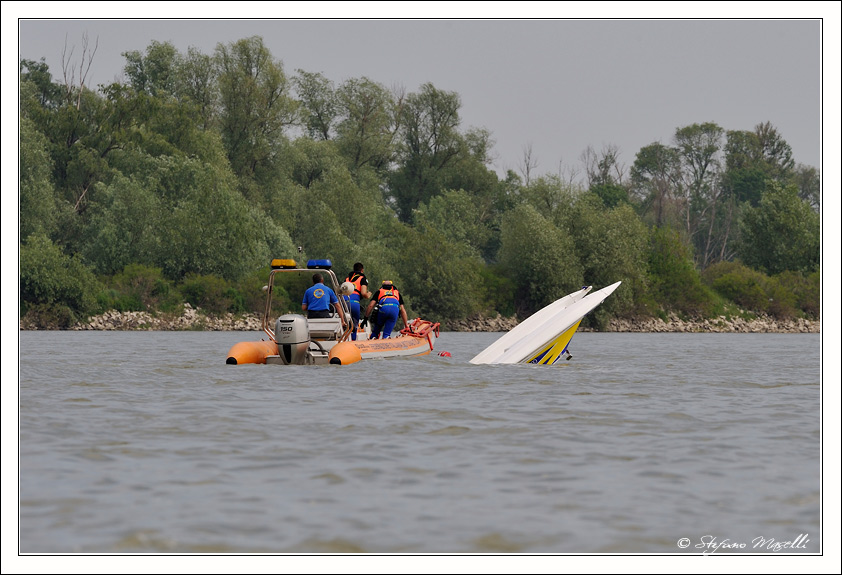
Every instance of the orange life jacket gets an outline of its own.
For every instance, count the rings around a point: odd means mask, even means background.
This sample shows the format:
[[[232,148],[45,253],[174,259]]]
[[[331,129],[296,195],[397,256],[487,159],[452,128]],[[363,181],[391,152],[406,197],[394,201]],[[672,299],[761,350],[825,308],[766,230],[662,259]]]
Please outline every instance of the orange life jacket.
[[[364,276],[357,272],[352,272],[347,276],[347,281],[353,283],[355,288],[353,292],[361,296],[362,295],[361,290],[361,286],[362,286],[361,282]]]
[[[392,287],[390,288],[380,288],[375,297],[375,301],[379,302],[383,305],[400,305],[400,296],[399,292],[396,288]]]

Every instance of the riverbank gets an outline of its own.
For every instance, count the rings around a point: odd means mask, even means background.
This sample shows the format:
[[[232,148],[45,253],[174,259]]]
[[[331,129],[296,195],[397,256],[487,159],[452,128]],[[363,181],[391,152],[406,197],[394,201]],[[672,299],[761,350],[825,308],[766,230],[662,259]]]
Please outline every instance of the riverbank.
[[[674,314],[670,314],[666,321],[659,318],[612,319],[602,332],[670,333],[821,333],[821,322],[801,318],[785,320],[778,320],[769,316],[763,316],[752,319],[719,317],[714,319],[694,320],[683,320]],[[504,318],[499,315],[494,318],[485,318],[477,317],[447,323],[447,331],[486,332],[496,332],[509,331],[518,324],[516,318]],[[597,331],[582,326],[581,331]]]
[[[208,315],[186,303],[181,314],[152,314],[148,312],[124,312],[110,311],[73,326],[69,330],[106,330],[121,331],[138,330],[161,331],[262,331],[261,315],[255,314],[227,314],[216,316]],[[715,319],[695,320],[683,320],[675,315],[670,315],[666,321],[659,318],[621,319],[612,319],[603,331],[608,332],[719,333],[821,333],[821,322],[803,319],[778,320],[765,316],[752,319],[719,317]],[[499,315],[495,317],[474,317],[463,320],[445,322],[441,327],[442,331],[469,332],[507,332],[518,324],[517,318],[506,318]],[[35,330],[52,329],[27,322],[25,318],[20,321],[20,330]],[[589,328],[581,328],[581,331],[595,331]]]

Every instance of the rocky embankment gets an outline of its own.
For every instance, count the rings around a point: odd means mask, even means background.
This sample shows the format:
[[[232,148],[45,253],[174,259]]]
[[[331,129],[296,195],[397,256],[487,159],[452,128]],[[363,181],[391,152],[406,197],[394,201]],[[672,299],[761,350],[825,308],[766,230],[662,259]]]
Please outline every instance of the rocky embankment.
[[[496,317],[490,317],[474,316],[466,319],[449,321],[444,323],[440,328],[445,331],[468,332],[506,332],[512,330],[519,322],[515,317],[507,318],[497,314]]]
[[[778,320],[771,317],[760,317],[749,320],[741,318],[727,318],[723,316],[713,319],[685,321],[672,313],[665,321],[659,318],[621,319],[612,319],[602,332],[627,332],[650,333],[654,332],[675,333],[702,333],[707,332],[730,333],[820,333],[820,321],[812,321],[804,319]],[[449,322],[441,328],[450,331],[475,332],[498,332],[509,331],[518,324],[516,318],[505,318],[498,315],[493,318],[474,317],[464,320]],[[584,327],[580,331],[596,331]]]
[[[637,320],[617,319],[611,320],[604,331],[611,332],[663,332],[674,333],[678,332],[695,333],[709,332],[724,333],[820,333],[821,321],[812,321],[801,318],[786,320],[780,320],[770,317],[759,317],[749,320],[742,318],[727,318],[723,315],[718,318],[693,321],[684,321],[674,315],[670,315],[666,322],[656,317]]]
[[[148,312],[120,312],[113,310],[91,318],[85,322],[78,323],[69,329],[74,330],[111,330],[116,331],[139,330],[162,331],[261,331],[261,316],[256,314],[236,315],[230,313],[219,316],[209,316],[185,303],[181,315],[173,314],[152,314]],[[19,329],[46,329],[38,326],[27,325],[23,319]]]
[[[148,312],[124,312],[110,311],[73,326],[71,330],[141,330],[164,331],[261,331],[261,316],[257,314],[209,316],[185,303],[182,314],[152,314]],[[691,321],[683,320],[671,314],[666,321],[659,318],[623,319],[613,319],[603,331],[610,332],[626,332],[701,333],[708,332],[731,333],[820,333],[821,322],[802,319],[779,320],[769,317],[760,317],[749,320],[741,318],[720,318]],[[492,317],[473,317],[463,320],[445,322],[441,327],[442,331],[469,332],[507,332],[518,324],[517,319],[498,316]],[[32,325],[21,319],[20,330],[49,329],[42,326]],[[583,327],[581,331],[594,331]]]

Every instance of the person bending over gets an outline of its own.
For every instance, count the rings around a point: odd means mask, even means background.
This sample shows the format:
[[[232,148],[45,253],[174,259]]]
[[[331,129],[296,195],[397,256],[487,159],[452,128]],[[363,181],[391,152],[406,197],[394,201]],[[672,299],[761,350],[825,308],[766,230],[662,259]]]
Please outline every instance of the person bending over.
[[[373,323],[372,328],[371,339],[385,338],[389,338],[399,315],[407,327],[409,323],[402,298],[400,293],[389,280],[385,280],[378,291],[374,293],[371,301],[366,311],[366,318],[370,316],[375,305],[379,303],[379,310]]]

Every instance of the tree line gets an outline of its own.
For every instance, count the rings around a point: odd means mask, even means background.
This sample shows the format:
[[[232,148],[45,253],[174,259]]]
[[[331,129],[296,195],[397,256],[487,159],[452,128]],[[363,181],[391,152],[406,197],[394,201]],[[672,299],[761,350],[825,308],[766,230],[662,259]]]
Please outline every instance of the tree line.
[[[169,311],[186,301],[210,311],[262,311],[262,286],[272,257],[331,258],[339,275],[362,260],[373,284],[390,278],[402,289],[411,313],[439,321],[496,313],[523,317],[583,285],[601,287],[622,279],[624,285],[588,320],[598,326],[613,317],[653,316],[673,312],[696,316],[747,313],[816,317],[819,304],[820,224],[820,171],[795,162],[789,144],[769,121],[751,131],[727,130],[710,121],[677,128],[669,143],[654,142],[638,151],[629,170],[620,163],[617,147],[586,148],[579,167],[560,173],[537,174],[537,165],[526,148],[520,169],[500,177],[490,168],[494,142],[489,130],[462,128],[460,95],[424,83],[416,92],[387,87],[366,77],[335,82],[319,73],[298,70],[288,73],[257,36],[218,46],[211,55],[192,48],[182,54],[170,43],[153,42],[143,51],[125,52],[124,80],[91,88],[84,82],[95,52],[87,51],[77,69],[66,62],[62,79],[54,79],[44,61],[20,61],[20,313],[46,325],[64,327],[106,309]],[[288,280],[278,304],[295,310],[305,285]]]

